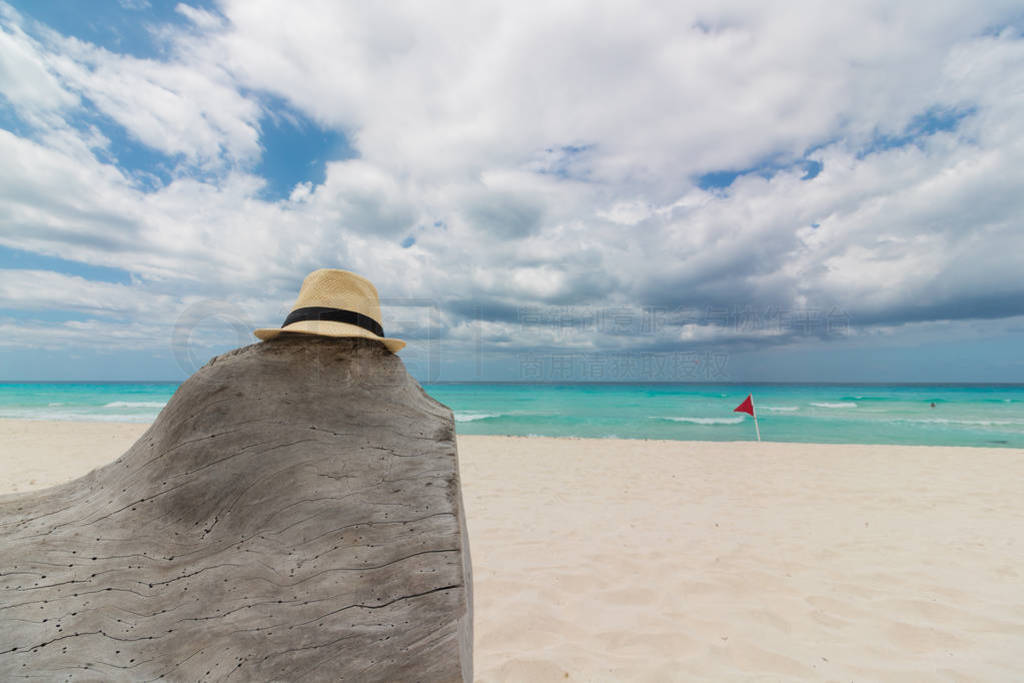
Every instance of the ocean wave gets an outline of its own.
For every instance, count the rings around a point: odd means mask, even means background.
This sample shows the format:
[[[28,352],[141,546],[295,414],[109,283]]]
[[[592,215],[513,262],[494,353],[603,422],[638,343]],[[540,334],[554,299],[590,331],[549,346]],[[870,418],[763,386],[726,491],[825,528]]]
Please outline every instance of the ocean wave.
[[[799,406],[765,406],[761,408],[764,410],[776,412],[793,412],[799,410]]]
[[[454,413],[454,418],[456,422],[468,422],[493,419],[505,417],[512,418],[543,418],[559,417],[559,413],[515,410],[504,412],[472,411],[464,411],[456,410]]]
[[[167,402],[153,401],[115,401],[106,404],[102,407],[107,408],[161,408],[165,406]]]
[[[811,405],[816,407],[831,408],[856,408],[858,403],[852,402],[812,402]]]
[[[848,401],[852,402],[855,401],[878,402],[894,402],[909,399],[898,398],[900,397],[882,396],[852,395],[854,396],[844,396],[840,398],[840,401]]]
[[[0,410],[0,418],[53,421],[90,422],[137,422],[146,423],[152,421],[152,416],[144,414],[118,414],[87,412],[60,411],[41,409],[27,409]]]
[[[456,422],[468,422],[480,420],[496,418],[505,415],[505,413],[465,412],[456,411],[454,414],[454,418]]]
[[[65,404],[62,402],[51,402],[47,404],[49,405],[47,406],[52,407],[62,406]]]
[[[906,418],[898,421],[911,423],[930,424],[952,424],[967,425],[990,426],[1019,426],[1024,425],[1024,421],[1020,420],[984,419],[967,419],[945,418]]]
[[[739,424],[745,420],[744,416],[728,417],[700,417],[678,416],[650,416],[650,419],[667,420],[677,422],[682,422],[694,424],[706,425]]]

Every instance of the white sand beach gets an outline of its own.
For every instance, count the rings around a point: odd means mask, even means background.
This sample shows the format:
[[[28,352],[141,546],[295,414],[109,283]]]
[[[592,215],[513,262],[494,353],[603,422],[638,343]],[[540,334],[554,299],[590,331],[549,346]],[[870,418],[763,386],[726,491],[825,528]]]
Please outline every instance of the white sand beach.
[[[1024,451],[1005,449],[600,440],[466,436],[458,440],[474,572],[476,678],[481,681],[756,680],[1024,680]],[[73,479],[120,456],[148,425],[0,420],[0,493],[33,490]]]

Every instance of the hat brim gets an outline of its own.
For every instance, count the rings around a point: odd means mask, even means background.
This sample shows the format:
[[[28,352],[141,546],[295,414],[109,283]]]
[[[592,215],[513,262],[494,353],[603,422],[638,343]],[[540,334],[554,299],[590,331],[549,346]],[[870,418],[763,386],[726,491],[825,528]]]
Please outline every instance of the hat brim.
[[[364,338],[379,341],[385,345],[393,354],[406,346],[406,342],[400,339],[380,337],[361,327],[347,323],[316,320],[297,321],[283,328],[268,328],[255,330],[253,335],[264,341],[272,339],[283,333],[296,333],[341,338]]]

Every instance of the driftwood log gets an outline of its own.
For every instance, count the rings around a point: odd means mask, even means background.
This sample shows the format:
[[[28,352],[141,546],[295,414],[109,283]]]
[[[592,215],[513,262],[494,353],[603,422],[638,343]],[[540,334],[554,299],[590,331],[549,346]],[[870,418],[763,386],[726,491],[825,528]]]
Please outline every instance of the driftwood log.
[[[70,483],[49,489],[0,497],[0,680],[350,680],[426,681],[472,680],[472,614],[470,565],[451,410],[430,398],[405,370],[401,361],[376,342],[287,335],[216,357],[181,386],[149,430],[118,460]]]

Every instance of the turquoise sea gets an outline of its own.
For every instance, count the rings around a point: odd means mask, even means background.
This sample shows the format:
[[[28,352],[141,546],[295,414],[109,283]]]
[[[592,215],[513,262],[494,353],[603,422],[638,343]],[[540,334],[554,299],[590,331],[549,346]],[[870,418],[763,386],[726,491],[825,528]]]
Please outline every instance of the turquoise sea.
[[[458,383],[424,385],[430,394],[453,409],[459,433],[727,441],[755,439],[754,422],[749,416],[731,411],[752,392],[763,440],[830,443],[874,443],[1024,448],[1024,385],[786,385],[630,384],[498,384]],[[179,385],[175,383],[0,383],[0,418],[151,422]]]

